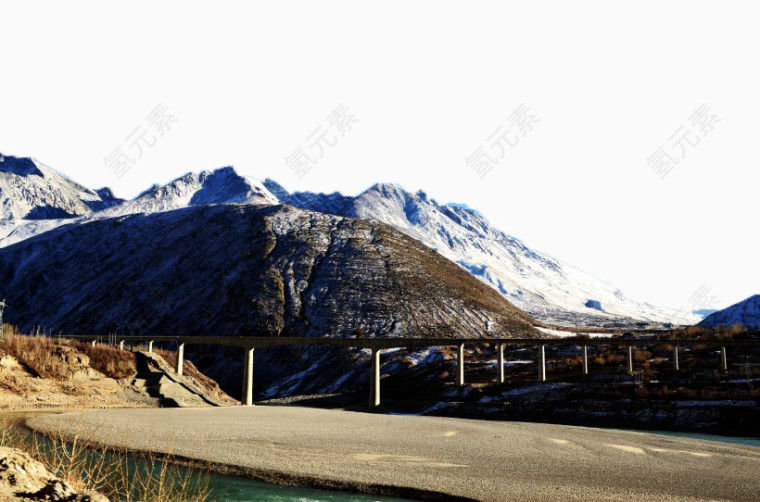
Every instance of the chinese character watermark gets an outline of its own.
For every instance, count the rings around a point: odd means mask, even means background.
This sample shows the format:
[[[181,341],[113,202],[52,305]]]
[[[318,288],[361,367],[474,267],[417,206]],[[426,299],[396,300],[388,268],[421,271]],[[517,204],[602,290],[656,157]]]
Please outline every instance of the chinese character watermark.
[[[498,126],[487,138],[485,142],[474,150],[469,156],[465,157],[465,164],[478,176],[482,179],[507,156],[508,149],[515,148],[539,120],[535,114],[531,114],[528,106],[522,103],[508,116],[507,122]]]
[[[299,145],[291,154],[285,157],[285,164],[301,179],[324,158],[326,151],[336,146],[354,126],[360,120],[354,115],[349,113],[349,107],[341,103],[326,117],[325,122],[312,131],[306,138],[303,144]]]
[[[177,122],[176,117],[168,111],[168,107],[163,104],[158,104],[146,117],[144,122],[127,135],[123,142],[108,155],[104,159],[104,165],[120,179],[135,165],[142,159],[148,149],[156,145],[159,139],[164,137],[166,133],[172,130],[172,126]]]
[[[660,146],[651,156],[647,157],[647,163],[652,170],[663,179],[686,158],[687,152],[695,148],[715,129],[715,125],[722,120],[712,112],[712,108],[703,103],[690,116],[687,124],[681,124],[669,137],[666,144]]]
[[[687,305],[677,310],[677,315],[673,320],[674,324],[690,324],[695,315],[701,315],[701,311],[709,311],[713,309],[722,302],[717,295],[712,294],[712,289],[704,284],[693,292],[688,301]]]

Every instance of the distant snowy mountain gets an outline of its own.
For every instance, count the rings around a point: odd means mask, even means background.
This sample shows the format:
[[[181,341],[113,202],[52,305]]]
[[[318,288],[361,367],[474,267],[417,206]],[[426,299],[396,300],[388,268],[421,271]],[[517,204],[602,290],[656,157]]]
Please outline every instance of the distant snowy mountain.
[[[120,202],[107,188],[97,192],[83,187],[51,169],[44,166],[29,158],[17,158],[0,154],[0,220],[38,220],[72,218],[100,210]]]
[[[699,321],[700,317],[628,299],[619,289],[567,264],[529,248],[519,240],[495,228],[478,212],[458,204],[440,204],[422,192],[413,194],[394,184],[376,184],[354,198],[337,193],[323,194],[304,192],[290,193],[274,181],[266,179],[265,186],[284,203],[307,209],[343,216],[384,222],[411,236],[464,268],[497,290],[510,301],[537,319],[560,324],[614,325],[622,319],[635,322],[667,323],[676,320],[682,325]]]
[[[755,295],[736,304],[714,313],[705,318],[699,325],[703,327],[710,328],[721,326],[731,326],[736,324],[746,326],[753,329],[760,329],[760,295]]]
[[[204,171],[200,173],[189,173],[163,186],[155,185],[132,200],[103,211],[98,216],[107,217],[126,214],[162,212],[187,207],[214,204],[242,204],[265,205],[278,204],[279,200],[267,190],[262,183],[254,179],[238,175],[232,167],[226,167],[212,171]]]
[[[72,221],[78,217],[108,208],[124,201],[114,197],[110,190],[105,188],[97,191],[90,190],[74,182],[57,172],[30,158],[21,158],[0,155],[0,246],[17,242]]]
[[[261,182],[238,174],[230,167],[196,173],[189,173],[163,186],[155,185],[130,201],[115,198],[109,189],[105,188],[94,192],[80,186],[49,169],[37,168],[49,180],[44,184],[34,177],[24,177],[23,173],[31,171],[36,164],[30,159],[17,159],[10,178],[14,178],[10,184],[17,192],[8,191],[9,206],[17,213],[23,213],[26,206],[31,206],[33,214],[47,214],[47,219],[19,219],[3,217],[0,221],[0,248],[13,244],[63,225],[130,214],[163,212],[186,207],[214,204],[237,204],[266,205],[279,204],[278,199],[267,190]],[[28,203],[19,194],[31,192],[36,194]],[[50,199],[59,205],[50,207],[43,204]],[[6,193],[0,184],[1,193]]]

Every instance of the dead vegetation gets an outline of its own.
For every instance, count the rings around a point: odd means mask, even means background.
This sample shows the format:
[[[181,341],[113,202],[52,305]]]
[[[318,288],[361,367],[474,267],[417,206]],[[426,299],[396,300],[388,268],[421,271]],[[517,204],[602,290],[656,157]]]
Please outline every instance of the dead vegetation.
[[[199,463],[183,464],[169,454],[147,454],[138,458],[132,457],[125,449],[101,445],[87,440],[88,435],[80,431],[70,435],[42,436],[14,423],[3,423],[0,432],[0,446],[22,450],[34,459],[44,464],[51,473],[78,491],[99,492],[113,501],[205,502],[211,500],[212,490],[208,466]]]
[[[89,365],[89,360],[86,355],[81,354],[72,348],[57,344],[53,339],[47,337],[19,335],[14,328],[6,326],[4,339],[0,343],[0,356],[7,354],[17,360],[24,368],[35,376],[41,378],[61,380],[70,379],[74,373],[81,371]]]
[[[136,358],[134,353],[129,351],[120,350],[116,347],[105,345],[97,345],[93,347],[92,344],[78,342],[72,345],[75,349],[85,353],[89,359],[91,367],[111,378],[116,379],[122,379],[129,378],[135,375],[136,371]]]
[[[34,409],[44,407],[68,407],[160,406],[167,404],[161,389],[169,389],[174,381],[178,379],[178,385],[187,389],[187,393],[197,395],[200,402],[226,404],[233,402],[214,381],[201,374],[189,360],[184,361],[184,377],[175,374],[176,352],[153,346],[153,354],[143,355],[135,351],[148,351],[147,346],[125,346],[126,351],[103,342],[95,344],[58,337],[20,335],[14,327],[5,325],[4,338],[0,340],[0,409]],[[166,374],[168,386],[160,387],[156,375]]]

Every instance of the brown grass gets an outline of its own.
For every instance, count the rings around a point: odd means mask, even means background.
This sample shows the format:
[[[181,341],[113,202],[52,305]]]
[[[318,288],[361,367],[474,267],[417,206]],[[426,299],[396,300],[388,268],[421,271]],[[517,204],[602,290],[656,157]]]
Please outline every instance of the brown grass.
[[[49,437],[42,436],[15,425],[4,422],[0,431],[0,446],[14,448],[24,451],[38,461],[44,464],[53,475],[63,480],[78,491],[98,491],[114,501],[206,502],[211,500],[211,485],[208,467],[200,464],[180,465],[178,460],[169,455],[147,454],[136,462],[125,449],[104,446],[88,441],[79,432],[70,437],[60,434]],[[186,468],[197,469],[191,472]]]
[[[117,379],[122,379],[129,378],[135,375],[137,370],[136,365],[136,357],[134,353],[127,351],[120,350],[119,348],[105,345],[97,345],[94,347],[88,343],[76,343],[72,345],[80,351],[86,354],[89,358],[91,367],[102,373],[110,378]]]
[[[28,336],[20,335],[14,330],[9,333],[6,329],[4,338],[0,343],[0,352],[4,352],[16,359],[32,373],[41,378],[48,378],[60,380],[67,379],[72,376],[72,351],[57,345],[53,339],[46,337]]]

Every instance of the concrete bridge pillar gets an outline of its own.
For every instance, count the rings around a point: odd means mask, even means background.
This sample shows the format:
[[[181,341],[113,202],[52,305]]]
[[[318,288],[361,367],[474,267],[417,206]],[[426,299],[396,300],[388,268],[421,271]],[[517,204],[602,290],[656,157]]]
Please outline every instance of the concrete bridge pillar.
[[[674,370],[678,371],[680,370],[679,357],[679,351],[680,347],[677,343],[673,349],[673,364]]]
[[[588,346],[584,344],[583,349],[583,372],[584,376],[589,374],[588,353]]]
[[[241,404],[244,406],[253,406],[253,387],[254,365],[254,348],[245,348],[244,370],[243,389]]]
[[[122,352],[124,349],[125,341],[123,340],[121,340],[119,346],[119,348]]]
[[[545,348],[545,344],[540,344],[538,348],[538,378],[540,382],[546,382],[546,365]]]
[[[724,371],[728,371],[727,356],[726,346],[721,346],[721,370]]]
[[[628,365],[628,372],[629,374],[633,374],[634,370],[633,351],[633,346],[629,344],[628,349],[628,359],[627,357]]]
[[[505,348],[503,343],[498,343],[498,382],[502,385],[505,381],[505,374],[504,363],[505,365],[504,356],[504,348]]]
[[[185,344],[178,342],[177,345],[177,350],[176,371],[179,376],[183,375],[184,352]]]
[[[152,353],[153,351],[153,341],[149,341],[148,344],[148,353]]]
[[[463,387],[465,385],[464,360],[464,354],[465,344],[461,343],[458,347],[458,377],[457,382],[459,387]]]
[[[369,407],[378,407],[381,402],[381,363],[380,361],[381,349],[372,349],[371,362],[370,387],[370,392]]]

